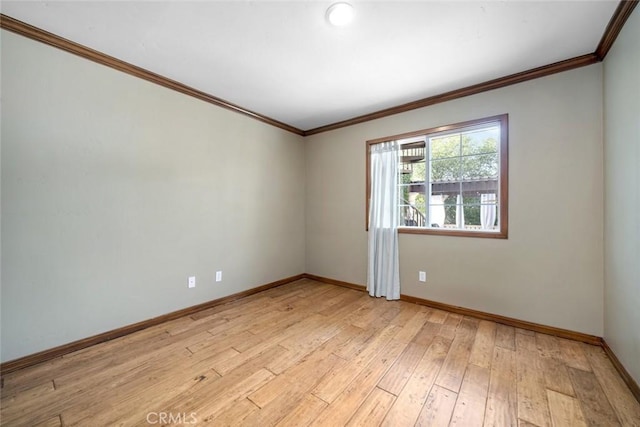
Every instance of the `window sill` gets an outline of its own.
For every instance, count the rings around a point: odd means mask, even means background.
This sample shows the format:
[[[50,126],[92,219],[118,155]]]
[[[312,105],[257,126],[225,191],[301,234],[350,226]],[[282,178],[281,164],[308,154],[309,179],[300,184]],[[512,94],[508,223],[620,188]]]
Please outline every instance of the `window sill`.
[[[487,232],[464,230],[441,229],[414,227],[399,227],[397,232],[407,234],[416,234],[435,235],[444,236],[467,237],[481,238],[502,239],[508,239],[507,232],[505,231]]]

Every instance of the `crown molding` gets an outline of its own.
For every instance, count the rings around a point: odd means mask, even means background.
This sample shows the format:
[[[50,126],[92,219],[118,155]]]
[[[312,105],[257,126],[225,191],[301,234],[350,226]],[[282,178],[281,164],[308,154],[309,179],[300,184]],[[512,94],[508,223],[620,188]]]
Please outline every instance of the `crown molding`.
[[[301,136],[309,136],[425,107],[543,77],[600,62],[604,59],[639,0],[621,0],[610,20],[596,50],[592,53],[576,57],[458,89],[385,109],[315,128],[306,131],[268,117],[162,76],[66,39],[0,13],[0,28],[10,31],[90,60],[207,102],[233,111]]]
[[[595,53],[601,62],[606,56],[619,34],[628,18],[638,3],[638,0],[622,0],[618,5],[599,43],[599,44],[594,53]]]
[[[599,61],[596,54],[592,53],[517,73],[470,86],[436,95],[364,115],[305,131],[305,136],[308,136],[389,116],[428,106],[496,89],[577,68],[593,64]]]
[[[303,136],[303,130],[260,114],[173,80],[82,45],[30,25],[6,15],[0,13],[0,28],[1,28],[65,51],[100,64],[176,91],[203,101],[244,115],[292,133]]]

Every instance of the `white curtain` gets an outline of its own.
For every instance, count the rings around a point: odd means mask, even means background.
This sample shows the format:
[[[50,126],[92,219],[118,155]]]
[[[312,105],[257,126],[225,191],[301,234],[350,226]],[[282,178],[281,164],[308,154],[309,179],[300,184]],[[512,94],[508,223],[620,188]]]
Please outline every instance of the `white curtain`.
[[[465,225],[464,210],[463,204],[463,200],[462,196],[459,194],[457,195],[456,204],[456,222],[457,228],[464,229]]]
[[[400,299],[399,259],[398,250],[398,202],[399,198],[398,187],[398,155],[400,145],[395,141],[371,145],[370,161],[371,167],[371,193],[369,217],[368,248],[368,266],[367,289],[371,296],[380,297],[384,296],[389,300]]]
[[[481,194],[481,206],[480,213],[481,225],[482,229],[492,229],[494,225],[496,218],[496,194],[491,193],[489,194]]]
[[[445,222],[446,213],[445,212],[444,200],[443,195],[432,195],[430,198],[431,203],[429,207],[430,211],[429,220],[430,225],[437,224],[438,227],[443,227]]]

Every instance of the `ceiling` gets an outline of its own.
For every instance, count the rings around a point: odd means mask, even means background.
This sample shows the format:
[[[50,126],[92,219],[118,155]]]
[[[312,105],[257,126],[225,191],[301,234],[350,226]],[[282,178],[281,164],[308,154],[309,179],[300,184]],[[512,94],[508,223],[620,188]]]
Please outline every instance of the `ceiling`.
[[[345,28],[332,27],[325,21],[325,12],[333,1],[39,1],[2,1],[2,13],[14,18],[299,129],[308,130],[555,62],[594,52],[619,1],[351,1],[357,11],[353,23]]]

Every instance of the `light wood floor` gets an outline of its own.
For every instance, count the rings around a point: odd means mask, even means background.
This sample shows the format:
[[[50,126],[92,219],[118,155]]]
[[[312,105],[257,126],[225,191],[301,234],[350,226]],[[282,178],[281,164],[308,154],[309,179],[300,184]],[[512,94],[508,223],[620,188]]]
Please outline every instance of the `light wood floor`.
[[[640,426],[640,407],[601,348],[412,304],[371,298],[362,292],[306,280],[301,280],[96,346],[5,376],[1,404],[2,425],[33,426],[83,425],[81,426],[171,424],[270,426],[416,425],[461,426]]]

